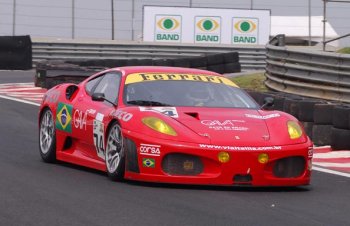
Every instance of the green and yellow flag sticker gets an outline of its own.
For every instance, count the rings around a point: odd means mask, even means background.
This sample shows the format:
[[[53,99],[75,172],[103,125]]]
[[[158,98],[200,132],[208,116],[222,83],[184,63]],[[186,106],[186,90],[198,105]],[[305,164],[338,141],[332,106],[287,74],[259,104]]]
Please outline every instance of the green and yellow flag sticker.
[[[56,127],[59,131],[60,130],[70,133],[72,132],[72,105],[62,103],[58,103],[57,113],[56,118]]]
[[[155,166],[155,159],[151,158],[143,158],[142,162],[143,166],[143,167],[154,168]]]
[[[134,83],[152,81],[190,81],[205,82],[220,83],[235,87],[238,87],[235,83],[228,79],[224,77],[207,75],[201,74],[180,74],[162,73],[134,73],[127,76],[125,84],[129,84]]]

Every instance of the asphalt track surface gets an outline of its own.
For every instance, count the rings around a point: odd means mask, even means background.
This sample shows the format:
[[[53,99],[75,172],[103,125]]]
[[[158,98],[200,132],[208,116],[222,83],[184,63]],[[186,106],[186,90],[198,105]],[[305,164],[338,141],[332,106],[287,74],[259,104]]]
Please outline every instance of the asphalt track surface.
[[[169,185],[131,182],[110,182],[104,173],[64,163],[52,164],[47,164],[41,161],[38,149],[38,134],[37,119],[38,107],[5,99],[0,99],[0,207],[0,225],[85,225],[217,225],[292,225],[328,225],[341,226],[350,225],[350,178],[314,171],[311,186],[295,188],[249,188]],[[0,83],[13,82],[26,82],[29,76],[21,72],[11,72],[18,75],[12,79],[0,73]],[[22,78],[20,81],[13,81]]]

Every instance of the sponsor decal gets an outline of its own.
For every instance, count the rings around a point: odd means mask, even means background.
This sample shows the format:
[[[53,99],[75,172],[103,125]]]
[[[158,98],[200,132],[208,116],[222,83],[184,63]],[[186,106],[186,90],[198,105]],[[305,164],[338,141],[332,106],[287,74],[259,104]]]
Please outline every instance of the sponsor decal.
[[[127,77],[125,84],[136,83],[140,82],[153,81],[160,81],[158,80],[167,81],[194,81],[205,82],[220,83],[235,87],[239,87],[237,85],[230,80],[224,77],[199,74],[167,74],[145,73],[135,73],[133,74],[129,74]]]
[[[257,44],[258,42],[258,29],[259,23],[258,18],[232,18],[232,27],[233,25],[232,32],[232,44]]]
[[[72,127],[71,123],[72,119],[72,105],[66,104],[59,102],[61,103],[58,103],[56,119],[56,128],[59,130],[64,131],[70,133],[72,132]]]
[[[143,155],[156,156],[160,156],[161,152],[161,146],[159,145],[145,144],[141,144],[140,147],[140,154]]]
[[[221,41],[221,17],[207,17],[197,16],[199,17],[195,17],[195,43],[220,43]]]
[[[101,121],[97,120],[93,120],[93,132],[94,144],[98,157],[105,159],[105,154],[104,137],[104,125]]]
[[[77,109],[74,111],[73,118],[73,123],[76,129],[82,129],[86,130],[87,120],[88,113],[89,114],[95,114],[96,110],[92,109],[89,109],[84,112],[81,111]]]
[[[225,146],[215,145],[203,144],[199,144],[199,147],[202,148],[210,149],[223,150],[241,151],[259,151],[276,150],[282,150],[282,147],[280,146],[263,146],[259,147],[245,146]]]
[[[160,42],[177,42],[177,43],[181,42],[181,26],[182,20],[181,16],[177,15],[155,15],[155,38],[154,36],[155,41]]]
[[[111,115],[111,116],[119,119],[120,120],[127,122],[133,117],[133,114],[120,110],[116,110],[112,112]]]
[[[273,118],[280,117],[280,114],[276,113],[272,114],[266,115],[263,116],[259,115],[245,114],[245,116],[249,118],[262,119],[268,119]]]
[[[46,101],[50,103],[57,103],[58,100],[60,95],[60,91],[56,90],[52,90],[50,91],[49,91],[45,94],[44,99]]]
[[[239,126],[235,126],[235,123],[240,122],[238,123],[243,123],[246,121],[240,120],[222,120],[224,121],[216,120],[203,120],[202,119],[201,124],[205,125],[209,127],[209,129],[219,130],[232,131],[246,131],[250,128]]]
[[[152,168],[156,167],[155,166],[155,159],[151,158],[143,158],[142,161],[143,167]]]
[[[313,156],[313,148],[309,148],[308,153],[308,158],[312,158]]]
[[[179,116],[177,111],[175,107],[139,107],[140,111],[153,111],[161,113],[174,118],[178,118]]]
[[[95,119],[102,122],[104,118],[104,115],[100,113],[98,113],[97,112],[96,117]]]

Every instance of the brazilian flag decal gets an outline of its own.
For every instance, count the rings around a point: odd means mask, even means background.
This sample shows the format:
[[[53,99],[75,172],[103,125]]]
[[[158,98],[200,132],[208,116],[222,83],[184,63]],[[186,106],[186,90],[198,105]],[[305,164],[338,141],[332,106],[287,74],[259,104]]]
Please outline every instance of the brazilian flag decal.
[[[62,103],[58,103],[57,113],[56,118],[56,127],[59,131],[60,130],[70,133],[72,132],[72,127],[71,123],[72,119],[72,105],[70,105]]]
[[[143,162],[143,167],[154,168],[155,166],[155,159],[151,158],[143,158],[142,164]]]

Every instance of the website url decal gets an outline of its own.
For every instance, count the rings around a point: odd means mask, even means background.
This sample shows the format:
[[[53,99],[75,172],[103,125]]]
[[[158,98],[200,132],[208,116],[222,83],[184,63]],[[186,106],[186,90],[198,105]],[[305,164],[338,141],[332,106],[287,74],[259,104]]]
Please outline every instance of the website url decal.
[[[215,145],[203,144],[199,144],[199,147],[202,148],[212,149],[221,150],[225,150],[242,151],[258,151],[275,150],[282,150],[282,147],[280,146],[263,146],[259,147],[241,146],[225,146]]]

